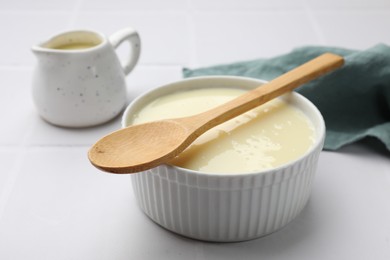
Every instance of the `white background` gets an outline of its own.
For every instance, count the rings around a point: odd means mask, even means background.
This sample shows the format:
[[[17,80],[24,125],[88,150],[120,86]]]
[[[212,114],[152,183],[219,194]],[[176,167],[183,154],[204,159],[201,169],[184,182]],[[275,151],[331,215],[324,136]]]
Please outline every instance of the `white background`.
[[[266,1],[254,0],[143,0],[138,1],[116,0],[63,0],[59,1],[41,0],[0,0],[0,166],[0,259],[256,259],[390,259],[390,154],[380,145],[368,147],[366,142],[348,146],[336,152],[323,152],[320,157],[317,175],[311,199],[301,214],[285,228],[269,236],[247,242],[225,244],[200,242],[178,236],[161,228],[149,220],[137,207],[128,176],[115,176],[100,172],[90,165],[86,156],[88,147],[100,137],[120,127],[119,118],[102,126],[79,130],[54,127],[41,120],[34,109],[31,98],[31,76],[35,61],[29,47],[60,31],[78,28],[94,29],[109,35],[126,26],[136,27],[142,38],[142,51],[140,63],[127,79],[129,92],[129,101],[144,91],[181,78],[181,67],[195,67],[274,56],[285,53],[296,47],[306,45],[327,45],[358,49],[368,48],[378,43],[390,44],[390,1],[386,0],[327,0],[270,0]],[[127,51],[124,45],[118,50],[121,55]]]

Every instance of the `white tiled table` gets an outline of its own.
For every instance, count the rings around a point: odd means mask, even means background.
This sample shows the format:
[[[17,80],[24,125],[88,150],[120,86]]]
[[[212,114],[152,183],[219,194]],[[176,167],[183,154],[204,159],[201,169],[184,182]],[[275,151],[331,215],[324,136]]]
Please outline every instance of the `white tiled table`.
[[[390,259],[390,154],[381,147],[377,149],[369,148],[363,144],[351,145],[337,152],[325,152],[321,154],[317,176],[310,202],[299,217],[282,230],[266,237],[248,242],[224,244],[200,242],[178,236],[163,229],[151,222],[137,207],[128,176],[115,176],[100,172],[91,166],[85,156],[89,146],[101,136],[120,127],[118,118],[102,126],[86,129],[65,129],[52,126],[39,119],[31,101],[30,86],[34,58],[29,49],[32,45],[59,31],[77,28],[91,28],[110,34],[123,27],[130,25],[137,28],[142,38],[143,50],[139,65],[127,79],[130,99],[149,89],[168,82],[180,79],[182,66],[193,67],[278,55],[289,51],[296,46],[319,44],[363,49],[380,42],[390,44],[390,0],[353,1],[324,0],[308,1],[271,0],[266,1],[248,0],[143,0],[137,1],[115,0],[77,0],[57,1],[1,0],[0,5],[0,121],[0,259],[262,259]]]

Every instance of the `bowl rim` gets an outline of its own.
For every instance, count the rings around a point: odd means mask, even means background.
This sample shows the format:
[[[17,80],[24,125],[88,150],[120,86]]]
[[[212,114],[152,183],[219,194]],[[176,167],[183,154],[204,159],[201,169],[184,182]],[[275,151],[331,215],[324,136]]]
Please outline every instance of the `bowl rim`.
[[[265,175],[275,173],[292,166],[304,160],[317,150],[321,151],[325,137],[325,123],[322,115],[316,106],[308,99],[295,91],[290,93],[300,100],[300,102],[304,102],[306,106],[308,106],[318,119],[318,130],[316,130],[316,139],[312,146],[303,154],[297,158],[279,166],[264,170],[238,173],[217,173],[197,171],[169,164],[163,164],[155,168],[163,166],[168,168],[166,169],[172,169],[178,172],[183,172],[190,175],[216,177],[216,178],[227,177],[237,178],[238,177],[258,175]],[[216,76],[198,76],[179,80],[162,85],[147,91],[138,96],[127,105],[122,115],[121,122],[121,126],[122,128],[126,127],[128,114],[131,109],[143,99],[152,94],[170,86],[185,83],[190,81],[217,80],[230,79],[246,81],[250,81],[254,83],[264,84],[268,82],[266,80],[249,77],[239,76],[229,76],[220,75]],[[155,169],[153,168],[147,171]]]

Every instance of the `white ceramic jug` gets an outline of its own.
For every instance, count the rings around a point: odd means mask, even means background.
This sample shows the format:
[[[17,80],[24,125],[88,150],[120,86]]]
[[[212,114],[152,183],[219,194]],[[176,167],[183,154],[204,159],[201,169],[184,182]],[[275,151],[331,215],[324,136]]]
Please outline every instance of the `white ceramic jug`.
[[[86,127],[101,124],[113,118],[121,112],[126,102],[126,86],[125,77],[135,66],[139,58],[141,45],[138,33],[133,28],[125,28],[115,33],[108,38],[102,34],[94,31],[86,30],[70,31],[59,34],[40,44],[31,48],[38,60],[33,76],[33,99],[39,113],[42,118],[55,125],[67,127]],[[130,42],[131,52],[122,64],[114,50],[124,41]]]

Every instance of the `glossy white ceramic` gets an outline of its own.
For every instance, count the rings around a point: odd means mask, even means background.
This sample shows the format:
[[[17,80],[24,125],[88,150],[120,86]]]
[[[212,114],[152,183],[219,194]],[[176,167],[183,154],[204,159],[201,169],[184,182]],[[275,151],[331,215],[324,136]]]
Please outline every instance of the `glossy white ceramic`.
[[[320,113],[312,103],[302,96],[294,92],[280,97],[302,110],[314,124],[316,135],[315,143],[309,151],[298,159],[280,167],[265,171],[259,172],[232,174],[216,174],[204,173],[168,165],[162,165],[147,171],[131,175],[133,187],[140,208],[154,221],[166,229],[191,238],[208,241],[225,242],[243,241],[260,237],[278,230],[294,219],[304,207],[309,197],[319,155],[323,146],[325,127],[323,119]],[[162,95],[180,90],[199,88],[222,87],[252,89],[264,83],[264,81],[249,78],[221,76],[202,77],[183,80],[157,88],[139,97],[130,104],[125,111],[122,122],[123,128],[131,123],[131,115],[135,113],[147,103]]]
[[[131,28],[125,28],[115,33],[108,38],[100,33],[88,30],[82,30],[65,32],[52,37],[48,40],[31,48],[38,60],[34,71],[32,88],[33,92],[33,99],[37,109],[42,118],[53,124],[68,127],[86,127],[103,123],[113,118],[121,112],[126,102],[126,87],[125,76],[133,69],[137,62],[140,54],[140,39],[137,32]],[[132,51],[122,65],[114,49],[124,41],[130,42]],[[90,44],[94,47],[84,49],[66,50],[58,49],[58,46],[73,44]]]

